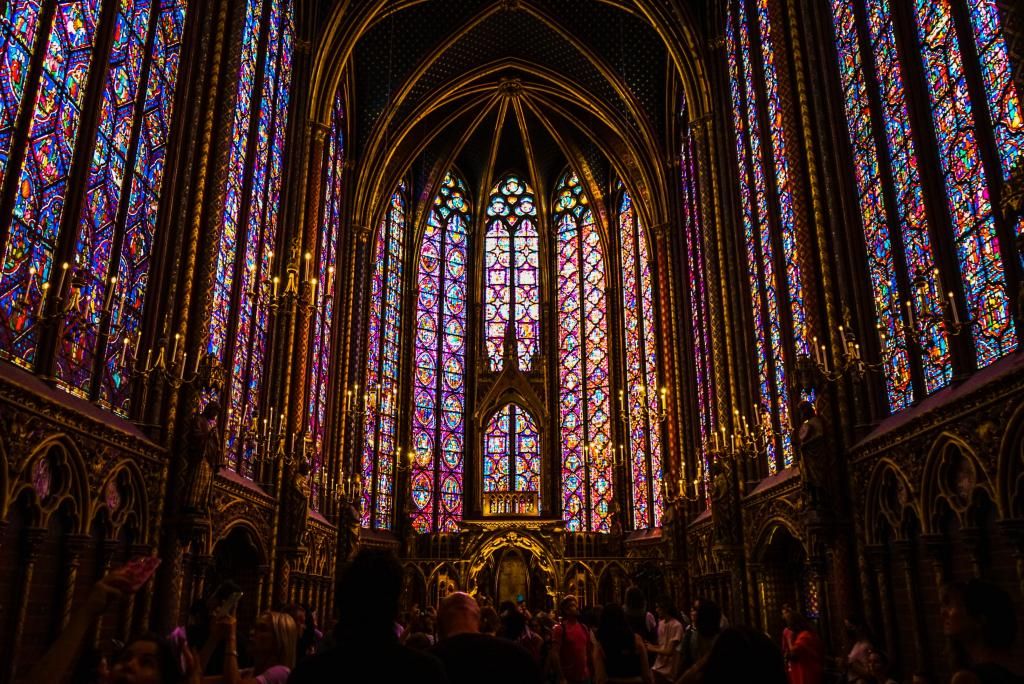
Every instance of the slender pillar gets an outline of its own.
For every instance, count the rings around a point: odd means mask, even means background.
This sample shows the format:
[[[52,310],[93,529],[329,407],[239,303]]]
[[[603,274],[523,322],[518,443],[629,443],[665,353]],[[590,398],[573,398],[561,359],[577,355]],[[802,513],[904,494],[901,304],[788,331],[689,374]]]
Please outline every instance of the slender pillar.
[[[40,548],[47,534],[47,530],[43,528],[31,528],[26,531],[23,546],[23,555],[21,559],[22,574],[16,597],[14,629],[10,645],[9,658],[6,676],[6,681],[10,682],[14,680],[17,669],[21,643],[24,632],[28,605],[32,587],[34,571]]]

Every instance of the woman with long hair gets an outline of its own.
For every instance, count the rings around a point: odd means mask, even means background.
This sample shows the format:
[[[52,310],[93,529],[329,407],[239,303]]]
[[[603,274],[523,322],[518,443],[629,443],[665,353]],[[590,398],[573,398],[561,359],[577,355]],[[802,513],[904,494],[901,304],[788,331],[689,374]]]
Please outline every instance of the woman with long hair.
[[[606,605],[601,613],[594,650],[594,664],[596,684],[653,684],[654,680],[649,665],[644,640],[632,630],[624,610],[620,605],[612,603]]]
[[[225,642],[223,676],[203,679],[206,684],[286,684],[296,659],[296,647],[299,635],[298,628],[292,616],[286,613],[269,611],[260,616],[253,630],[249,651],[253,660],[253,668],[239,669],[236,630],[237,625],[234,615],[222,616],[215,625],[216,637]]]

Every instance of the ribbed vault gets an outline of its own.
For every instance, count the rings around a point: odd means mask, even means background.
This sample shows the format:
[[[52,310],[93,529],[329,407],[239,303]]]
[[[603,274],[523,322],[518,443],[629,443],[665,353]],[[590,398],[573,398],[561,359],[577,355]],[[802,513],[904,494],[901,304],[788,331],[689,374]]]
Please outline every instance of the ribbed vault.
[[[352,116],[349,153],[356,160],[352,213],[355,223],[371,226],[399,177],[413,169],[425,197],[452,164],[463,170],[476,196],[482,196],[495,177],[513,165],[529,175],[537,188],[551,187],[568,161],[595,191],[615,176],[625,178],[650,226],[665,222],[671,182],[677,94],[685,91],[694,118],[707,111],[703,71],[693,39],[693,17],[678,2],[647,0],[581,0],[550,2],[519,0],[411,0],[404,2],[369,1],[339,4],[330,18],[316,56],[311,119],[324,122],[338,88],[344,86]],[[543,191],[538,197],[542,210],[549,199]]]

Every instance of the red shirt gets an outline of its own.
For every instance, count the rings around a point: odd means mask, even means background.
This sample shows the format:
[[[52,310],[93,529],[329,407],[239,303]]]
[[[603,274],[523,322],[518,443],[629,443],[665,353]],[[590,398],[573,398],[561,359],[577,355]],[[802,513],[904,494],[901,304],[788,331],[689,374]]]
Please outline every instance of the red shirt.
[[[823,677],[825,648],[821,640],[814,632],[805,630],[796,635],[789,652],[790,656],[788,676],[790,684],[821,684]]]
[[[563,678],[571,682],[588,680],[590,676],[588,656],[589,634],[588,629],[577,621],[563,623],[555,626],[553,632],[553,644],[557,650]]]

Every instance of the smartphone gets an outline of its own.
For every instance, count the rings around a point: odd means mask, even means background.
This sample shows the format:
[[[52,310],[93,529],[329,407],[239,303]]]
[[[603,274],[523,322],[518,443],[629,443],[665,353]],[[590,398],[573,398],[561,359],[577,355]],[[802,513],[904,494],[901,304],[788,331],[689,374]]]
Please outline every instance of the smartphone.
[[[133,591],[138,591],[153,575],[162,562],[160,558],[152,556],[142,556],[129,561],[126,565],[121,568],[121,572],[130,580]]]
[[[229,595],[220,606],[216,609],[215,614],[219,617],[221,616],[232,615],[236,612],[237,606],[243,595],[242,591],[237,591]]]

